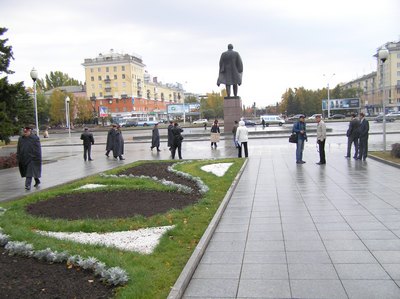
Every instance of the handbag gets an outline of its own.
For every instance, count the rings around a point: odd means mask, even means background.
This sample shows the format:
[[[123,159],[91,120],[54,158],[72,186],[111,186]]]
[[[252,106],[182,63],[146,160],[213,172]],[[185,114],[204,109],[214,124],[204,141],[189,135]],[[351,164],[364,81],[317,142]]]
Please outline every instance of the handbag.
[[[298,140],[297,135],[296,133],[292,133],[289,138],[289,143],[297,143],[297,138]]]

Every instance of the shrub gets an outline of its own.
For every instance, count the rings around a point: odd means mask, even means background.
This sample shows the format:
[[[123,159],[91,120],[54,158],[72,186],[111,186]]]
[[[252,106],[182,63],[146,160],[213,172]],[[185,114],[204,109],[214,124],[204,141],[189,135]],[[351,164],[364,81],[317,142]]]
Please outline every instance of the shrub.
[[[396,158],[400,158],[400,143],[396,143],[392,145],[391,156]]]
[[[0,169],[3,169],[15,167],[17,166],[17,160],[16,153],[12,153],[8,156],[1,156],[0,159]]]

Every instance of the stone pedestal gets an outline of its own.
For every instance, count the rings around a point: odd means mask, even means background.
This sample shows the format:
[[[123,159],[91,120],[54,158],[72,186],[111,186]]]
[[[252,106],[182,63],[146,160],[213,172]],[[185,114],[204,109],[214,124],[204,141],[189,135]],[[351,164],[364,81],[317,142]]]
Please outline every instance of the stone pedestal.
[[[239,122],[242,116],[242,102],[240,97],[224,97],[224,133],[231,133],[234,125],[235,120]]]

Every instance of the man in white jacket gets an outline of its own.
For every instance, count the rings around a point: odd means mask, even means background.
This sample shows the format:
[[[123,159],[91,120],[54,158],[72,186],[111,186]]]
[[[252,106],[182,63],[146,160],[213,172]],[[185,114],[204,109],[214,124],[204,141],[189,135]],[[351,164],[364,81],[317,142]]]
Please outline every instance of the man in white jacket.
[[[239,126],[236,131],[235,141],[238,146],[238,157],[241,158],[242,156],[242,148],[243,146],[244,150],[245,157],[248,157],[248,148],[247,144],[248,140],[248,130],[245,125],[245,123],[242,119],[239,123]]]
[[[318,148],[320,159],[321,160],[315,164],[322,165],[326,164],[325,154],[325,150],[326,130],[326,126],[324,122],[324,121],[321,120],[321,115],[317,115],[316,117],[317,125],[317,140]]]

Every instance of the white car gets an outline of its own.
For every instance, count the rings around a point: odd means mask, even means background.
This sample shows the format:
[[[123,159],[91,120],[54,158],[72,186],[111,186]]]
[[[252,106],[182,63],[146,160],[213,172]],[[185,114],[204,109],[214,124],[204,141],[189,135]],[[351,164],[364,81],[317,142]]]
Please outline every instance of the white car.
[[[308,117],[309,120],[313,120],[316,119],[317,116],[323,116],[320,114],[313,114],[312,116]]]
[[[193,120],[193,124],[203,124],[208,123],[208,120],[206,119],[199,119],[194,121]]]

